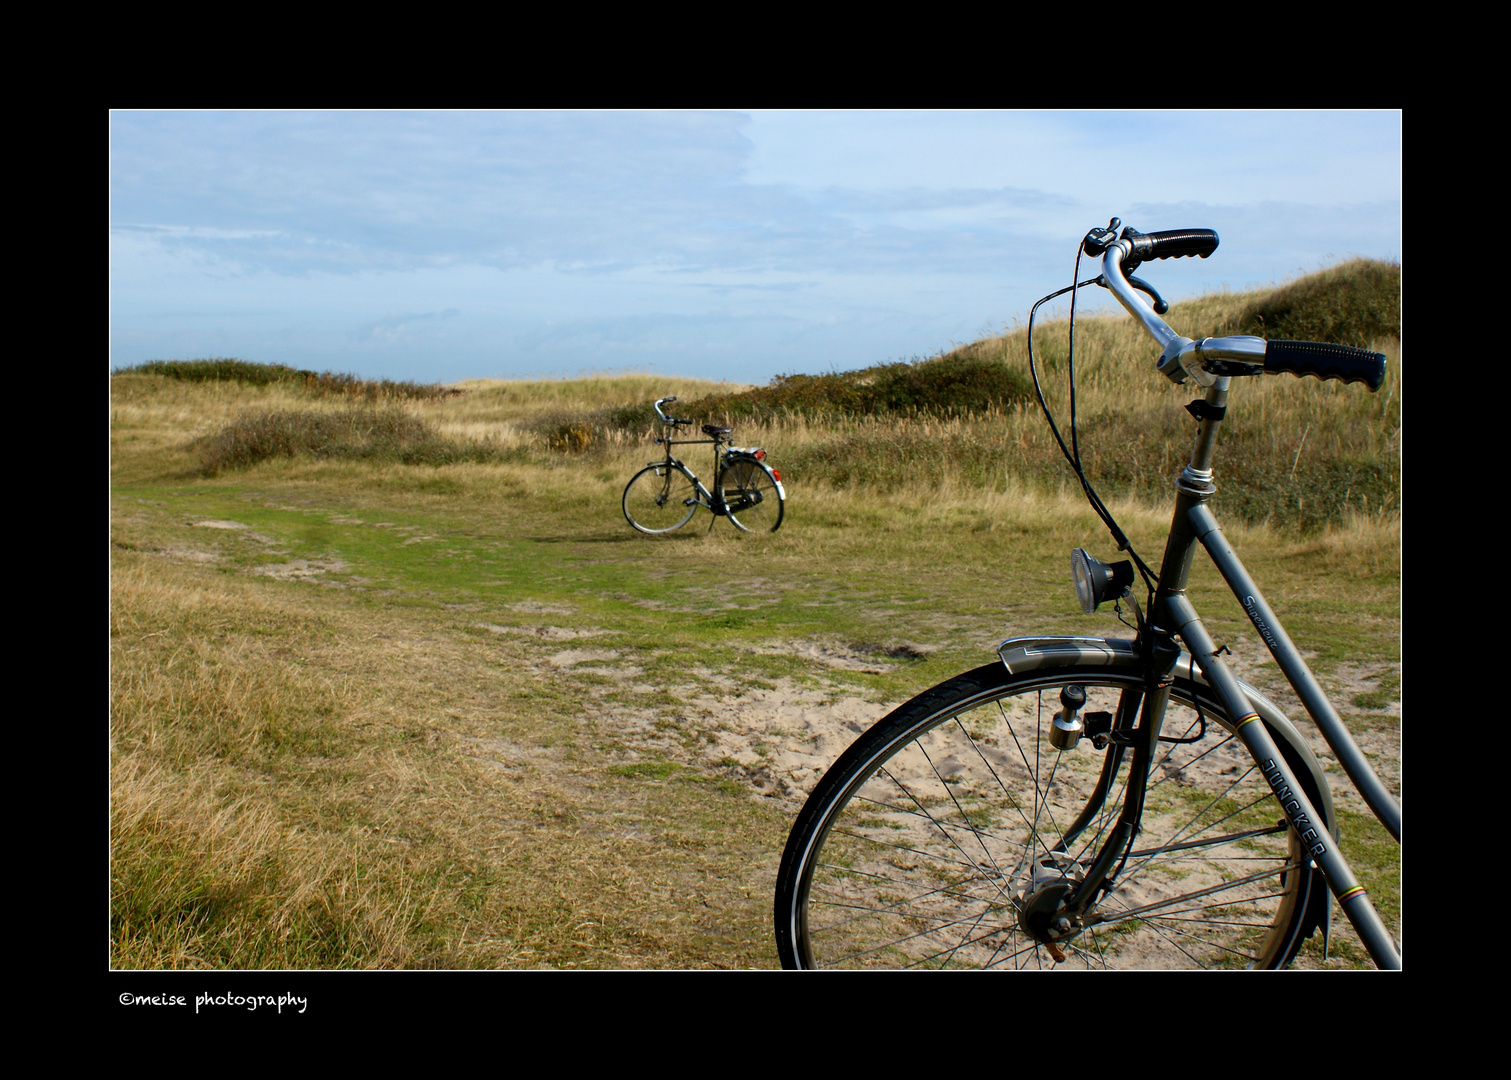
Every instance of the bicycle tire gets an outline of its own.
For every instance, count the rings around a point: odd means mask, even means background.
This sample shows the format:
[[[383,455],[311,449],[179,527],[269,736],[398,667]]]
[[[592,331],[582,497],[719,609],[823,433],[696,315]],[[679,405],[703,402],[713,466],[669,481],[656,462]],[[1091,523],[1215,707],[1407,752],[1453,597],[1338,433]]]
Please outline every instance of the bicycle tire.
[[[720,479],[729,520],[738,528],[746,532],[775,532],[781,525],[784,515],[785,498],[783,489],[772,470],[763,463],[749,458],[740,458],[727,464]]]
[[[629,524],[640,532],[655,535],[671,532],[686,524],[697,510],[695,481],[689,472],[680,465],[651,464],[634,475],[625,488],[621,502],[623,513]]]
[[[793,826],[779,870],[775,906],[776,939],[783,967],[1057,967],[1053,953],[1022,926],[1035,868],[1059,846],[1076,860],[1059,873],[1084,872],[1118,817],[1135,751],[1095,750],[1089,740],[1057,755],[1046,739],[1061,687],[1074,682],[1088,693],[1084,712],[1115,711],[1124,695],[1142,692],[1139,672],[1131,666],[1057,664],[1011,675],[1002,664],[986,665],[929,689],[884,717],[848,748],[819,782]],[[1326,915],[1327,890],[1210,689],[1190,678],[1176,678],[1163,732],[1195,742],[1159,745],[1152,760],[1140,827],[1111,889],[1093,908],[1089,921],[1104,920],[1061,942],[1065,968],[1284,967]],[[1318,766],[1279,737],[1276,741],[1301,784],[1312,789],[1323,783]],[[1120,754],[1101,807],[1091,813],[1106,754]],[[1037,831],[1035,858],[1025,854]]]

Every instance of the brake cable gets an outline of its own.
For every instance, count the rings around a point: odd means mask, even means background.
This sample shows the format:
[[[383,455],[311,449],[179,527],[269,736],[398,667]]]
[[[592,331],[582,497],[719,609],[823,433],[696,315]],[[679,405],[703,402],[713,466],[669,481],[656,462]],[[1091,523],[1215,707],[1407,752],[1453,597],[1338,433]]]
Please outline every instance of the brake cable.
[[[1061,452],[1075,473],[1092,508],[1110,532],[1119,550],[1128,552],[1144,580],[1152,605],[1155,588],[1152,572],[1132,547],[1131,542],[1107,509],[1086,476],[1080,459],[1076,413],[1074,362],[1074,337],[1076,293],[1080,288],[1101,283],[1101,277],[1076,282],[1083,248],[1078,242],[1072,285],[1047,295],[1032,306],[1028,323],[1028,354],[1030,371],[1039,403]],[[1067,447],[1048,406],[1038,376],[1034,354],[1033,326],[1038,309],[1046,302],[1071,292],[1067,359],[1071,417],[1070,421],[1071,447]]]

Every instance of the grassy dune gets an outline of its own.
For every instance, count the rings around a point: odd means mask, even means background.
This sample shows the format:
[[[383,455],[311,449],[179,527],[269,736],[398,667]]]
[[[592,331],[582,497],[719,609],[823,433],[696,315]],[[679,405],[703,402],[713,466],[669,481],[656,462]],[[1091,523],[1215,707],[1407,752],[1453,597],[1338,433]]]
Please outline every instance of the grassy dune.
[[[830,744],[805,740],[782,706],[863,720],[988,657],[995,641],[1018,632],[1118,633],[1112,615],[1081,616],[1068,581],[1070,547],[1111,555],[1111,544],[1076,492],[1036,409],[1012,399],[844,414],[814,401],[742,410],[729,403],[766,389],[634,375],[537,382],[480,381],[397,394],[354,379],[262,378],[209,363],[185,378],[162,366],[112,375],[112,964],[117,967],[770,967],[769,892],[787,827]],[[1290,378],[1238,382],[1219,449],[1217,509],[1241,553],[1391,785],[1399,790],[1399,344],[1377,333],[1368,342],[1389,355],[1388,384],[1378,392]],[[1195,428],[1181,407],[1193,396],[1153,373],[1153,351],[1123,318],[1077,322],[1078,415],[1091,476],[1146,560],[1155,561],[1170,507],[1170,482]],[[680,413],[733,415],[738,442],[764,445],[789,486],[788,520],[775,536],[743,537],[705,517],[663,541],[634,534],[619,515],[618,495],[633,470],[657,454],[635,410],[673,394]],[[1379,326],[1377,263],[1338,269],[1365,285],[1310,282],[1177,305],[1169,321],[1190,337],[1263,325]],[[1198,559],[1191,595],[1243,673],[1301,716],[1217,575]],[[1345,847],[1399,933],[1398,851],[1341,788]],[[1047,393],[1063,425],[1065,323],[1035,329]],[[1027,335],[1021,330],[959,349],[966,359],[1024,373]],[[1340,933],[1331,965],[1358,963],[1363,953]],[[1353,323],[1317,307],[1346,293]]]

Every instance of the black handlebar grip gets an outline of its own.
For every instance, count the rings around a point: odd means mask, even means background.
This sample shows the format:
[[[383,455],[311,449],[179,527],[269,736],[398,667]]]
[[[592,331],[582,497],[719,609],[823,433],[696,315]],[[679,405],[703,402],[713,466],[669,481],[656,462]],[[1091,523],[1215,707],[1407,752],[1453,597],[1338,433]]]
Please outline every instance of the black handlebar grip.
[[[1266,341],[1264,368],[1267,373],[1289,372],[1298,376],[1312,375],[1324,380],[1338,380],[1348,383],[1363,382],[1371,392],[1377,390],[1383,381],[1386,358],[1384,354],[1342,345],[1299,341]]]
[[[1219,247],[1219,235],[1212,229],[1182,229],[1157,232],[1144,235],[1141,240],[1148,243],[1148,250],[1145,254],[1138,249],[1143,245],[1135,244],[1135,256],[1144,260],[1186,257],[1191,256],[1207,258]]]

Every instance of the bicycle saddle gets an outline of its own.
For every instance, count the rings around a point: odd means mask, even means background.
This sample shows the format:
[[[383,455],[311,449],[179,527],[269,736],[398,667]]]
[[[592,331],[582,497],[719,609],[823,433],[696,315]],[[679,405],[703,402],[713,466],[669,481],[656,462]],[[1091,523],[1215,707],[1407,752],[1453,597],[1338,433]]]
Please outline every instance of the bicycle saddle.
[[[717,437],[729,434],[733,429],[729,427],[704,424],[701,430],[706,434],[713,437]]]

